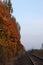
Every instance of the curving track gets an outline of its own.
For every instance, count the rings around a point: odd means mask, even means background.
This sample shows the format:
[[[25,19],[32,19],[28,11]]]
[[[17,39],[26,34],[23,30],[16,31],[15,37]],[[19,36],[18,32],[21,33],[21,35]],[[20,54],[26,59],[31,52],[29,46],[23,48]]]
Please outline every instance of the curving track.
[[[35,65],[33,63],[27,54],[26,54],[22,56],[15,61],[14,65]]]
[[[28,55],[32,61],[34,65],[43,65],[43,58],[37,56],[32,54],[28,54]]]
[[[28,53],[25,54],[17,59],[14,64],[15,65],[43,65],[43,59],[35,55]]]
[[[10,59],[11,63],[10,62],[6,64],[0,64],[1,65],[43,65],[43,58],[41,58],[37,56],[30,53],[27,53],[27,51],[24,55],[20,56],[19,57],[15,59],[15,58]]]

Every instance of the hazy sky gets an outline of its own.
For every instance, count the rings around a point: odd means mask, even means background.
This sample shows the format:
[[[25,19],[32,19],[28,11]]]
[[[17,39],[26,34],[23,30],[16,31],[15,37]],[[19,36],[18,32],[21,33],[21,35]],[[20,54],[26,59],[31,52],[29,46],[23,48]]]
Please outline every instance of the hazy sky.
[[[41,48],[41,43],[43,43],[43,0],[12,0],[13,11],[13,15],[14,15],[16,19],[19,23],[21,27],[21,41],[24,46],[26,49],[26,50],[31,49],[35,49],[33,48],[37,49],[35,48]]]

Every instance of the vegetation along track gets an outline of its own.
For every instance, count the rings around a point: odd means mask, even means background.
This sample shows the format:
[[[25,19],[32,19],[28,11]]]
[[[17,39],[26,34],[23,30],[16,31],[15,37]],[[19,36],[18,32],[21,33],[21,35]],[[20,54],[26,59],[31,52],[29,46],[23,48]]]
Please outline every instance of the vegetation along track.
[[[15,59],[13,58],[10,60],[14,62],[10,65],[43,65],[43,59],[37,56],[30,53],[27,53],[27,52],[21,56]],[[3,65],[5,65],[4,63]],[[0,63],[0,65],[1,65],[1,64]],[[9,64],[8,63],[8,65],[9,65]]]
[[[20,57],[15,61],[14,65],[34,65],[33,61],[32,61],[27,53],[26,53]]]
[[[20,57],[15,61],[14,65],[43,65],[43,59],[35,55],[28,53],[26,53]]]

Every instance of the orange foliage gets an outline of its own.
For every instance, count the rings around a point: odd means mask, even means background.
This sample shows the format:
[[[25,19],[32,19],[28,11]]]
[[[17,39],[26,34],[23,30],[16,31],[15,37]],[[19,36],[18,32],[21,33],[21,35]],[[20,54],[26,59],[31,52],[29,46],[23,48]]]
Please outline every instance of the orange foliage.
[[[23,46],[20,41],[20,35],[19,31],[17,27],[16,19],[15,18],[13,19],[12,20],[11,15],[8,10],[8,8],[7,10],[5,6],[1,1],[0,4],[0,50],[1,48],[0,53],[0,59],[2,56],[2,58],[6,64],[7,60],[8,60],[13,57],[13,58],[17,56],[15,55],[19,55],[24,53],[25,51]]]

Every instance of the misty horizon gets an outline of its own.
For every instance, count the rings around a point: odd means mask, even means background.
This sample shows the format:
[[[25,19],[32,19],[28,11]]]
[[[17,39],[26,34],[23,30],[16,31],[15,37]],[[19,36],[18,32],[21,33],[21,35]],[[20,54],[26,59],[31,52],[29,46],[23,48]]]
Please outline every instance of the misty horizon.
[[[13,11],[14,9],[13,13],[13,17],[14,15],[17,21],[20,25],[21,27],[21,32],[20,30],[21,34],[21,42],[24,46],[26,50],[31,49],[40,49],[41,47],[42,42],[43,44],[43,0],[34,0],[36,1],[32,0],[28,0],[24,1],[26,0],[19,1],[21,0],[16,1],[18,0],[10,0],[12,1]]]

